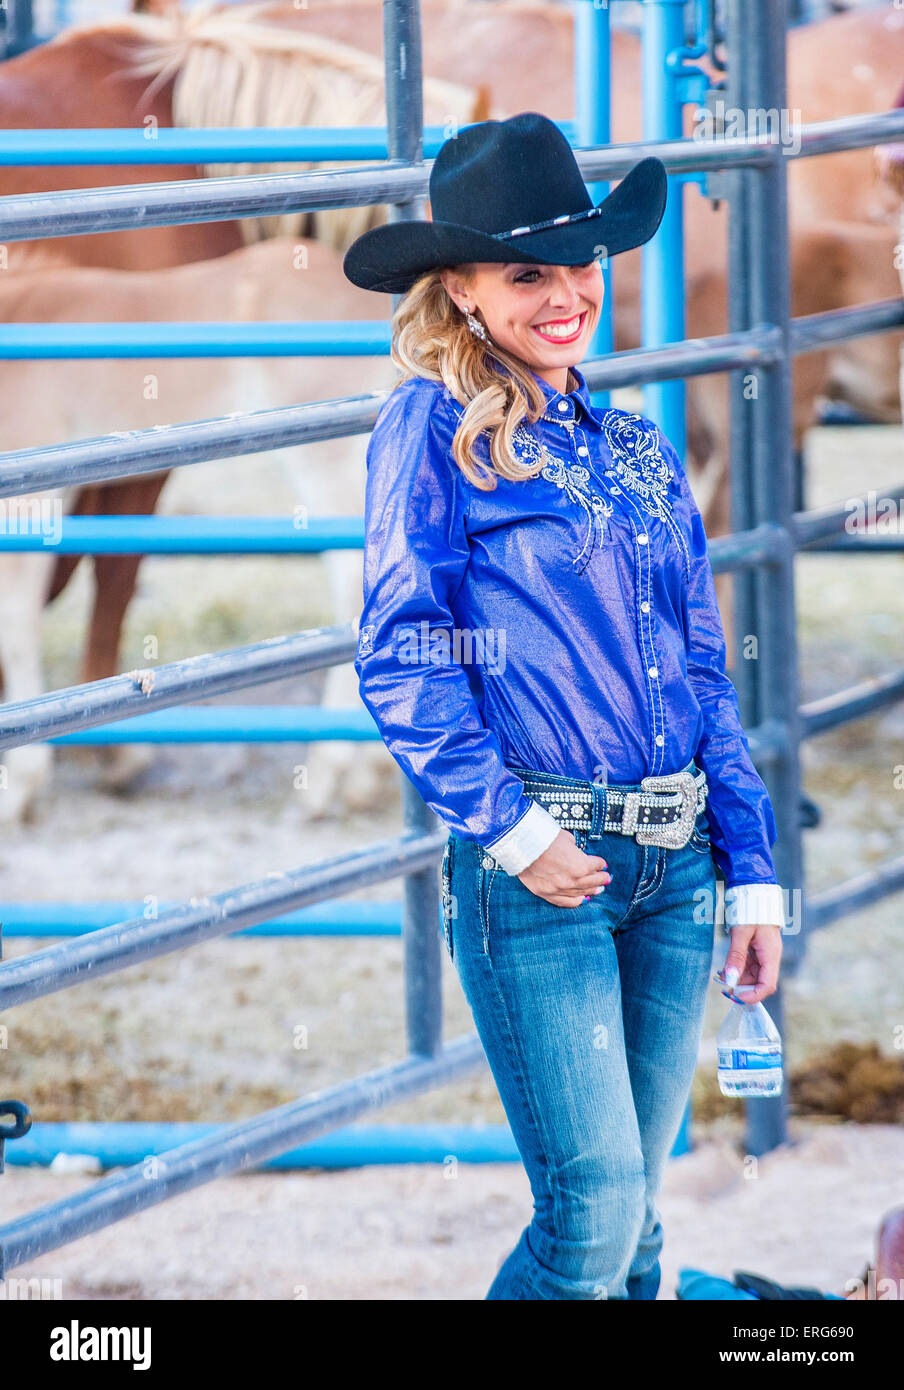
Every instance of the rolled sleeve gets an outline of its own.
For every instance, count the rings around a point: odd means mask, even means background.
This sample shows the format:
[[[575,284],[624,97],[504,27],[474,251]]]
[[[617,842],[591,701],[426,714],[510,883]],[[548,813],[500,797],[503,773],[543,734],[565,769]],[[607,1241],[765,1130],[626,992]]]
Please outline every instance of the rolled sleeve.
[[[553,842],[562,829],[559,823],[539,802],[531,802],[530,808],[514,827],[499,839],[485,847],[509,875],[518,875],[541,855]]]
[[[725,892],[725,927],[729,930],[732,926],[771,924],[786,929],[786,919],[784,904],[784,894],[780,885],[772,883],[736,885]]]

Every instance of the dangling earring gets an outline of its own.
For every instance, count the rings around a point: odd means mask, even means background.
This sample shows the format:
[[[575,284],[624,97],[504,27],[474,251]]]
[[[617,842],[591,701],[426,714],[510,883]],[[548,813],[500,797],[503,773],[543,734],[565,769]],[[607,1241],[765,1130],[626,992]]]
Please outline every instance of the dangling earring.
[[[488,341],[488,336],[483,325],[469,310],[465,309],[464,312],[468,327],[475,336],[484,341]]]

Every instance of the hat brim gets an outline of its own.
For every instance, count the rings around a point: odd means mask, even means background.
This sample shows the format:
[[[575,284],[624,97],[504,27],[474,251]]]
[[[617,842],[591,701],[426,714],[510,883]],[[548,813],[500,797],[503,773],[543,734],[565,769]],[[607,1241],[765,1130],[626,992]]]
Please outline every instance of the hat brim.
[[[343,270],[348,280],[362,288],[392,294],[407,292],[420,276],[431,269],[477,261],[578,265],[597,258],[605,259],[642,245],[654,235],[662,221],[667,197],[667,174],[663,162],[652,155],[638,162],[599,204],[600,215],[504,240],[464,225],[440,221],[398,221],[374,227],[357,238],[344,254]]]

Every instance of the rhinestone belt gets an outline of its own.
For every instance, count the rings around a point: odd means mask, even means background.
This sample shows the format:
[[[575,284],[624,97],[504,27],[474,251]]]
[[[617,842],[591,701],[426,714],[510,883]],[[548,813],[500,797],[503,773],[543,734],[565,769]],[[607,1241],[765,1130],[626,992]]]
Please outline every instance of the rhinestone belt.
[[[628,790],[615,784],[601,785],[599,790],[605,794],[606,817],[601,833],[633,834],[639,844],[676,848],[684,847],[690,837],[697,816],[706,804],[707,785],[705,772],[701,769],[695,774],[686,769],[676,773],[642,778],[641,790]],[[553,781],[541,774],[512,768],[524,783],[526,795],[539,802],[565,829],[591,831],[593,827],[593,784],[585,781]]]

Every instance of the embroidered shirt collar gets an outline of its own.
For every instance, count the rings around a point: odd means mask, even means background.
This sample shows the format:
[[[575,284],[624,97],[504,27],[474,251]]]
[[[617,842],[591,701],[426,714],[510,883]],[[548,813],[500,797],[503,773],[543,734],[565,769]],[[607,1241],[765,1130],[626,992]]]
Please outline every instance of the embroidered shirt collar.
[[[546,400],[545,414],[560,421],[575,420],[583,427],[601,428],[600,422],[592,404],[590,392],[584,377],[576,365],[569,368],[578,385],[571,391],[567,393],[558,392],[543,378],[524,364],[540,388]],[[501,362],[490,357],[490,363],[496,370],[507,370]]]

